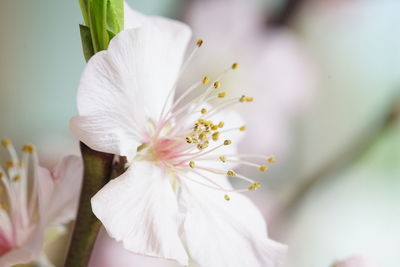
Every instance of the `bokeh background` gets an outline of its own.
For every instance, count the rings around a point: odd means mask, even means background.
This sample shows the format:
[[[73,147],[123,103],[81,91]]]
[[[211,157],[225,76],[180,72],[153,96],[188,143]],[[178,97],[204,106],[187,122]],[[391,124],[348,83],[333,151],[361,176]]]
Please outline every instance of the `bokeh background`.
[[[157,14],[185,21],[193,27],[195,37],[204,38],[207,49],[199,57],[192,75],[214,71],[227,62],[240,61],[244,69],[239,78],[228,77],[224,83],[231,87],[248,87],[251,93],[262,101],[251,110],[245,111],[250,121],[248,135],[242,146],[255,150],[261,148],[263,153],[278,155],[278,161],[265,176],[254,174],[263,180],[264,187],[255,193],[249,194],[268,220],[270,236],[290,246],[287,267],[311,267],[330,266],[334,261],[358,253],[368,255],[384,267],[398,267],[400,246],[400,66],[400,2],[396,0],[188,0],[129,0],[131,7],[147,14]],[[51,167],[65,154],[79,154],[77,142],[68,131],[68,119],[76,114],[75,95],[81,72],[85,64],[82,54],[78,25],[82,20],[78,1],[24,0],[2,0],[0,8],[0,136],[11,138],[18,148],[25,143],[33,143],[37,145],[43,165]],[[61,265],[64,245],[67,236],[52,247],[55,263]]]

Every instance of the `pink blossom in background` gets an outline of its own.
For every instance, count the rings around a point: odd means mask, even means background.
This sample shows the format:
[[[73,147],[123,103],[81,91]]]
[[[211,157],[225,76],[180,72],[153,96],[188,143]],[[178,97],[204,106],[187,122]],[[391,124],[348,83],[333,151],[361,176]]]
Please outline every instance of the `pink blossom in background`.
[[[20,160],[13,146],[9,140],[3,140],[2,145],[9,151],[10,159],[5,170],[0,166],[1,189],[0,230],[0,267],[4,267],[31,262],[40,258],[45,242],[44,238],[46,230],[55,227],[59,227],[70,221],[75,217],[81,184],[83,166],[80,158],[71,156],[63,159],[52,173],[40,166],[34,147],[29,145],[24,147],[24,152]]]
[[[367,256],[363,255],[354,255],[342,261],[338,262],[333,265],[333,267],[379,267],[379,265],[372,259]]]
[[[290,146],[292,121],[307,104],[311,99],[316,78],[313,66],[296,37],[288,28],[269,28],[265,25],[266,13],[255,1],[241,0],[218,0],[212,1],[202,0],[200,1],[193,1],[186,11],[185,20],[193,28],[193,37],[204,39],[204,45],[207,49],[207,54],[201,50],[193,61],[196,66],[192,72],[193,76],[204,74],[214,76],[218,69],[230,62],[237,61],[243,66],[240,73],[234,77],[229,75],[221,81],[223,89],[234,95],[241,91],[255,97],[254,104],[247,107],[240,108],[248,126],[246,142],[243,142],[240,149],[252,152],[260,151],[272,153],[281,157]],[[253,143],[249,140],[258,140]]]

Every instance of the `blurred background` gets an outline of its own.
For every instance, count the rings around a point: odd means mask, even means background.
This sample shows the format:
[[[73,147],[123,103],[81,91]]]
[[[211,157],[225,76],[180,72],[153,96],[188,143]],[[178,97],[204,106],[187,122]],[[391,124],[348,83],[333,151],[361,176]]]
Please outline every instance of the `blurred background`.
[[[144,13],[161,15],[185,21],[193,28],[194,38],[205,39],[205,48],[197,57],[187,80],[199,75],[212,74],[235,61],[241,62],[241,71],[233,77],[227,76],[222,84],[229,90],[245,90],[255,97],[254,106],[243,111],[248,123],[247,137],[241,145],[243,149],[276,155],[278,160],[264,176],[254,173],[264,184],[260,190],[247,194],[262,211],[267,220],[271,237],[290,246],[287,267],[312,267],[329,266],[335,261],[357,253],[367,255],[384,267],[398,267],[400,246],[400,25],[400,0],[149,0],[129,0],[131,7]],[[0,11],[0,123],[0,137],[10,137],[18,148],[27,143],[37,144],[42,164],[51,168],[64,154],[79,154],[78,143],[68,131],[68,120],[76,114],[75,95],[81,72],[85,64],[82,52],[78,25],[82,20],[78,2],[73,0],[63,1],[39,0],[35,1],[13,0],[2,0]],[[54,263],[61,265],[64,245],[67,236],[51,247]]]

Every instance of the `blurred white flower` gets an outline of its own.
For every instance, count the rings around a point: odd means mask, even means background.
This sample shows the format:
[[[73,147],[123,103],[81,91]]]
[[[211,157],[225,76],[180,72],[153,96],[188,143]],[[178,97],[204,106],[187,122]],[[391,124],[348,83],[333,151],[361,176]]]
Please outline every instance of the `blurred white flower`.
[[[195,48],[181,67],[186,47],[191,35],[190,29],[182,23],[158,17],[147,17],[133,13],[139,20],[131,23],[136,27],[120,32],[110,43],[107,51],[99,52],[90,59],[84,71],[78,91],[78,108],[80,116],[71,119],[71,129],[77,137],[93,149],[127,157],[130,166],[124,174],[111,181],[91,199],[93,211],[102,222],[108,233],[128,250],[140,254],[174,260],[185,266],[193,261],[200,266],[214,267],[227,266],[259,266],[268,267],[281,266],[286,247],[268,239],[264,220],[259,212],[239,191],[255,190],[260,184],[232,170],[232,166],[238,163],[253,166],[263,172],[268,168],[264,161],[273,162],[274,158],[261,155],[236,154],[234,145],[244,128],[241,119],[234,111],[224,111],[226,107],[253,101],[252,97],[241,96],[227,98],[225,92],[220,89],[220,78],[238,68],[238,63],[232,63],[213,80],[206,76],[197,77],[195,82],[173,103],[173,96],[177,82],[184,74],[190,60],[203,44],[202,40],[197,41]],[[234,190],[226,177],[241,179],[249,183],[248,189]],[[203,89],[203,94],[192,99],[187,94],[199,87]],[[218,100],[218,104],[212,107],[206,103],[211,100]],[[261,160],[265,163],[256,163],[245,159]]]
[[[291,129],[293,120],[311,99],[316,78],[313,66],[299,42],[289,29],[283,28],[267,28],[266,23],[267,15],[257,1],[247,0],[198,0],[191,3],[185,15],[185,19],[192,28],[195,36],[204,38],[207,54],[203,50],[194,61],[196,66],[192,72],[194,77],[201,74],[216,75],[219,68],[234,60],[238,60],[246,71],[234,76],[228,74],[222,82],[227,89],[228,94],[240,90],[255,97],[254,104],[249,106],[240,108],[248,126],[246,141],[241,143],[240,150],[253,152],[268,151],[280,157],[291,147]]]
[[[44,237],[46,230],[54,229],[73,219],[75,215],[80,190],[82,174],[82,164],[80,158],[71,156],[63,159],[52,173],[46,169],[39,166],[38,158],[34,147],[30,145],[24,146],[22,159],[20,161],[11,142],[5,139],[2,143],[9,153],[11,160],[7,162],[6,170],[0,167],[0,188],[1,192],[0,199],[1,206],[0,213],[0,266],[3,267],[26,263],[40,259],[45,241]]]
[[[336,263],[331,267],[378,267],[378,265],[375,261],[368,257],[363,255],[355,255],[350,257],[345,260]]]

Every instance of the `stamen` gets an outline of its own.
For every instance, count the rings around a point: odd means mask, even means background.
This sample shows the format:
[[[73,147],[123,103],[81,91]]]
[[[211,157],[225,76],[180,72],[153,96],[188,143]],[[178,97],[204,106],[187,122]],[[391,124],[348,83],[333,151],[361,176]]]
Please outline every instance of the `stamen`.
[[[221,85],[219,81],[215,81],[214,84],[213,83],[215,89],[219,89]]]
[[[248,128],[246,126],[242,126],[239,128],[240,131],[244,131]]]
[[[231,68],[233,69],[231,70],[235,70],[239,67],[239,63],[235,63],[237,62],[233,63]]]
[[[271,156],[267,158],[267,162],[271,163],[275,163],[276,162],[276,158],[273,156]]]
[[[208,76],[205,76],[202,81],[203,84],[207,85],[208,84],[210,80]]]
[[[227,202],[228,201],[230,200],[230,196],[226,194],[225,194],[224,198]]]
[[[195,162],[193,161],[191,161],[190,160],[189,165],[191,168],[195,168]]]
[[[199,47],[201,47],[203,44],[203,40],[202,39],[198,39],[197,43],[195,44]]]

